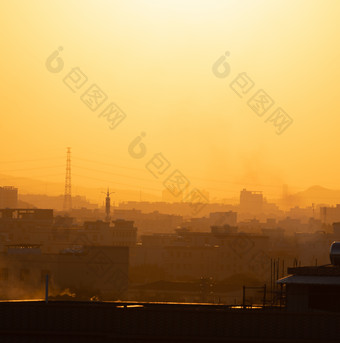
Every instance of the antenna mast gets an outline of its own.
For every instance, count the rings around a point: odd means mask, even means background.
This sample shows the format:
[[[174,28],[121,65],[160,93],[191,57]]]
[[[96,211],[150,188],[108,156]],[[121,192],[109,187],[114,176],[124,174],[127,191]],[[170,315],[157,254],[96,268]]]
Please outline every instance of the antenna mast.
[[[107,195],[106,196],[105,209],[106,216],[105,219],[106,222],[110,222],[111,217],[110,214],[110,195],[116,192],[109,192],[109,188],[108,188],[106,193],[105,192],[101,192]]]

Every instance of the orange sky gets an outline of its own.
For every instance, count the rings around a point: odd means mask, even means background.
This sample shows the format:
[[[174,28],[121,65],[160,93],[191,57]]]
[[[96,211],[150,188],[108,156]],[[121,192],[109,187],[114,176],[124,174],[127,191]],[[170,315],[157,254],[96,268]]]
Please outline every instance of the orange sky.
[[[195,187],[208,190],[212,199],[236,196],[242,187],[264,191],[270,197],[280,195],[284,183],[294,192],[315,184],[340,189],[337,149],[340,143],[338,82],[340,78],[339,23],[340,1],[117,1],[31,1],[0,2],[1,48],[1,152],[1,173],[64,183],[66,146],[72,147],[73,186],[102,187],[139,189],[159,194],[164,180],[174,169],[179,169]],[[263,89],[276,103],[260,118],[246,103],[259,89]],[[81,95],[94,83],[107,95],[106,101],[93,112],[81,99]],[[279,106],[293,119],[293,123],[281,135],[277,135],[272,124],[265,121]],[[113,101],[127,116],[116,128],[110,129],[106,118],[97,116]],[[161,153],[172,166],[157,179],[144,167],[155,153]],[[255,86],[242,99],[228,86],[243,71],[250,77]],[[86,83],[74,92],[62,81],[77,66],[86,77]],[[145,156],[139,159],[130,156],[128,146],[142,131],[146,134],[143,139],[146,149]],[[227,51],[230,74],[224,78],[215,77],[211,66]],[[65,64],[60,72],[52,73],[46,67],[46,60],[59,47],[64,48],[59,54]]]

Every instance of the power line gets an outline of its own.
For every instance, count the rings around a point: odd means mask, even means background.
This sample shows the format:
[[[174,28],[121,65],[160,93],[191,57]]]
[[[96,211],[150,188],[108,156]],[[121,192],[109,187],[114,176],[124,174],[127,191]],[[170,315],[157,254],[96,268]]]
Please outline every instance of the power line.
[[[2,164],[7,163],[15,163],[32,162],[40,161],[55,160],[59,160],[63,158],[61,157],[56,157],[54,158],[48,158],[36,159],[20,160],[5,161],[1,161]]]
[[[143,171],[146,169],[139,168],[135,168],[122,166],[120,165],[112,164],[105,162],[96,161],[87,159],[79,158],[80,157],[75,157],[72,159],[77,160],[84,161],[93,163],[97,165],[99,164],[104,165],[111,166],[115,168],[119,168],[129,170],[139,171]]]
[[[81,175],[73,173],[73,176],[75,176],[83,178],[90,179],[102,182],[109,183],[111,182],[112,184],[112,180],[103,179],[99,178],[89,177],[90,176]],[[114,181],[115,186],[116,185],[120,185],[130,187],[134,187],[133,185],[119,182]],[[159,189],[148,187],[143,187],[143,190],[149,190],[158,192],[161,190]],[[140,190],[140,187],[139,188]]]
[[[282,186],[280,185],[276,186],[272,184],[238,182],[232,181],[214,179],[194,176],[190,176],[188,180],[197,180],[201,183],[214,183],[228,185],[239,185],[242,187],[270,188],[280,190]],[[147,169],[130,167],[84,158],[72,157],[77,160],[96,164],[97,165],[103,165],[115,168],[141,172],[145,171]],[[157,181],[151,178],[149,179],[123,174],[89,168],[78,166],[74,166],[83,170],[87,170],[98,173],[102,173],[137,180],[145,182],[152,182]],[[61,168],[65,165],[58,165],[56,166],[46,166],[27,168],[9,169],[0,171],[4,173],[13,172],[23,172],[28,171],[48,169],[55,168]],[[44,158],[36,159],[29,159],[6,161],[2,161],[3,164],[18,163],[37,162],[41,161],[58,160],[62,157],[57,156],[55,157]],[[207,186],[201,188],[214,191],[219,191],[225,193],[235,193],[234,191],[222,190],[222,187],[218,188]],[[299,190],[303,190],[307,187],[297,187],[293,185],[288,185],[296,191]],[[334,185],[329,186],[337,188],[339,186]],[[61,175],[59,174],[53,174],[56,175]],[[267,192],[268,196],[270,194]]]
[[[152,182],[155,180],[149,179],[145,179],[138,177],[122,174],[111,172],[106,171],[102,170],[95,169],[83,167],[77,165],[73,165],[73,167],[85,170],[92,171],[99,173],[102,173],[117,176],[124,177],[137,180],[139,181]]]
[[[53,168],[63,168],[64,166],[65,165],[60,165],[58,166],[45,166],[41,167],[27,168],[16,169],[6,170],[1,170],[1,172],[11,172],[22,171],[37,170]]]

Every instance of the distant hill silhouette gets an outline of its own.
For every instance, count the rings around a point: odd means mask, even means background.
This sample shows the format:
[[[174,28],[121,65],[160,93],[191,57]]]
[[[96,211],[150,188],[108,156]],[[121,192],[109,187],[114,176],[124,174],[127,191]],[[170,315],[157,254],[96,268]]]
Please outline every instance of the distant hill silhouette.
[[[22,177],[18,177],[0,174],[0,186],[13,186],[18,188],[19,199],[26,202],[30,203],[30,200],[24,198],[20,198],[20,195],[28,194],[33,195],[45,195],[57,197],[64,194],[64,183],[48,182],[36,179]],[[106,192],[107,186],[110,186],[110,190],[117,192],[111,196],[112,201],[140,201],[140,190],[131,190],[116,188],[114,188],[114,179],[112,179],[111,185],[103,184],[102,188],[73,186],[72,191],[72,196],[78,195],[85,196],[88,200],[101,206],[104,204],[105,196],[102,192]],[[146,192],[142,191],[142,201],[160,201],[160,197]],[[38,206],[36,203],[32,203],[32,205]]]
[[[19,188],[19,200],[22,201],[21,206],[25,208],[40,207],[43,203],[43,199],[32,201],[32,196],[35,195],[54,197],[54,200],[48,199],[55,203],[56,208],[60,208],[62,201],[62,196],[64,192],[64,183],[48,182],[36,179],[21,177],[17,177],[0,174],[0,186],[13,186]],[[312,203],[330,205],[340,204],[340,190],[329,189],[318,185],[315,185],[303,191],[288,195],[284,202],[286,207],[292,207],[297,206],[304,207],[311,206]],[[72,188],[72,196],[78,195],[85,196],[87,200],[100,206],[104,206],[105,195],[101,193],[106,191],[107,186],[116,193],[111,196],[112,202],[133,201],[140,201],[140,189],[133,190],[114,188],[114,178],[110,186],[105,184],[100,188],[82,187],[78,186]],[[159,196],[142,191],[142,201],[156,202],[161,200],[161,194]],[[238,203],[238,194],[235,194],[235,198],[231,199],[229,203]],[[228,203],[227,199],[223,199],[221,203]],[[280,201],[278,203],[280,207],[284,203]],[[211,201],[215,203],[218,201]]]
[[[58,210],[62,210],[64,202],[64,195],[54,196],[50,196],[43,194],[19,194],[19,203],[28,204],[34,204],[29,207],[30,208],[34,207],[39,208],[46,208],[44,209],[50,208]],[[90,203],[85,197],[79,196],[72,196],[72,204],[73,208],[82,208],[82,207],[90,209],[94,209],[99,208],[97,204]],[[17,206],[20,207],[22,206]]]
[[[322,187],[323,186],[315,185],[305,190],[288,196],[288,199],[291,204],[298,205],[304,207],[313,205],[311,203],[317,204],[334,205],[340,203],[340,190],[334,190]]]
[[[23,201],[19,199],[18,200],[17,207],[23,209],[30,209],[37,208],[37,206],[34,206],[34,205],[27,202]]]

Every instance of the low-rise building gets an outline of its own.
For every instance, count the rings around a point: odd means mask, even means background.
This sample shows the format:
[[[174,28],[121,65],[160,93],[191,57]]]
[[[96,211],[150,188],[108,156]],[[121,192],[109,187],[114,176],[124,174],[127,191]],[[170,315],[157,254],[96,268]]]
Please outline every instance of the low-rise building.
[[[321,266],[312,266],[288,268],[288,276],[282,278],[277,281],[278,284],[286,287],[286,306],[287,310],[296,312],[319,311],[331,311],[340,312],[340,265],[339,252],[340,242],[332,244],[330,257],[332,264],[329,264]],[[333,246],[338,249],[333,249]]]

